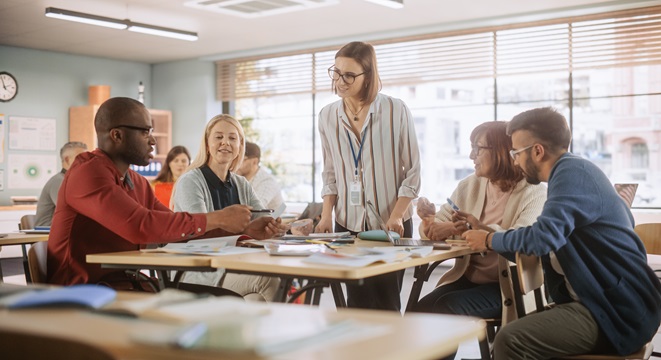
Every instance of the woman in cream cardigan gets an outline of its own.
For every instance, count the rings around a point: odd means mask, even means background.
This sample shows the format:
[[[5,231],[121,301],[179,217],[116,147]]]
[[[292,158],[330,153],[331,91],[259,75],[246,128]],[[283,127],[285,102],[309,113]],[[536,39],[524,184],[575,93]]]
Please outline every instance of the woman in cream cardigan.
[[[506,133],[506,121],[490,121],[477,126],[472,132],[470,137],[472,149],[470,156],[475,166],[475,173],[461,181],[450,198],[458,205],[461,211],[455,211],[447,204],[443,204],[436,214],[434,205],[424,198],[418,200],[417,212],[423,221],[420,227],[421,237],[436,240],[441,240],[462,234],[468,227],[495,232],[529,225],[535,222],[542,210],[546,197],[546,185],[534,185],[528,184],[519,168],[515,166],[508,152],[512,147],[510,138]],[[503,311],[502,298],[512,298],[511,294],[501,293],[499,274],[509,268],[507,260],[492,251],[485,254],[476,254],[456,260],[454,267],[443,275],[435,289],[419,301],[415,311],[467,315],[485,318],[497,318],[502,316],[505,323],[513,315],[514,311]],[[505,292],[511,291],[511,286],[503,286]]]

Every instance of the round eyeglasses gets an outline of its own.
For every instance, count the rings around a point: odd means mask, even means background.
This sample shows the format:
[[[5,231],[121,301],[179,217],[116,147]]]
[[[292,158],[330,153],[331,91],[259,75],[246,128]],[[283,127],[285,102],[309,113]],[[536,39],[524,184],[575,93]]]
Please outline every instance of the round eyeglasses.
[[[475,156],[479,156],[482,149],[483,150],[489,150],[493,148],[488,146],[471,145],[471,154],[475,154]]]
[[[343,74],[338,70],[333,66],[329,67],[328,70],[328,74],[331,79],[335,81],[339,80],[341,77],[343,81],[345,84],[350,85],[354,83],[357,77],[364,75],[368,71],[364,71],[364,72],[359,74],[347,73]]]

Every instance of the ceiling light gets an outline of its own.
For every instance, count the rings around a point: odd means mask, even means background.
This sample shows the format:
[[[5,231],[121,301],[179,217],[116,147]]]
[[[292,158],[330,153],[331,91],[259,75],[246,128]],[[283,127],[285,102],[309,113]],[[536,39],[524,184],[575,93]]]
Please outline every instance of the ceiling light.
[[[106,27],[123,30],[127,29],[130,31],[166,37],[190,41],[196,41],[198,38],[197,33],[157,26],[133,22],[127,19],[123,20],[105,17],[89,14],[49,7],[47,7],[45,15],[48,17],[77,22]]]
[[[392,8],[397,9],[403,8],[404,6],[403,1],[405,0],[366,0],[366,1],[381,5]]]
[[[195,41],[199,39],[196,33],[172,29],[150,25],[130,22],[128,29],[130,31],[160,36],[173,38],[177,39],[191,41]]]
[[[44,16],[65,20],[100,26],[117,29],[126,29],[127,27],[126,21],[83,13],[50,7],[47,7]]]

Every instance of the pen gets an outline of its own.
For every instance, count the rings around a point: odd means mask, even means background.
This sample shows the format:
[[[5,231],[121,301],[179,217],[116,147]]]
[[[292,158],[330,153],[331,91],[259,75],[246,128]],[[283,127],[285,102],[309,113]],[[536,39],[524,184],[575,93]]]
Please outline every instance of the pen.
[[[327,244],[327,242],[319,240],[315,240],[309,239],[304,241],[307,243],[318,244]]]
[[[337,250],[336,250],[329,245],[330,244],[324,243],[325,246],[332,251],[336,253],[337,253]]]
[[[253,213],[271,213],[275,210],[271,209],[251,209],[250,212]]]

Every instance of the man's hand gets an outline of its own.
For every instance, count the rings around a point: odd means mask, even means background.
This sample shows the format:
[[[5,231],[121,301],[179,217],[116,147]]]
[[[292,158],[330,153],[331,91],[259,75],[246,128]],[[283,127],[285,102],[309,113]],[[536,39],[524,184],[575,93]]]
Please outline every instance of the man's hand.
[[[231,205],[221,210],[215,211],[207,214],[207,231],[219,228],[231,233],[242,233],[250,222],[251,216],[250,208],[244,205]]]
[[[434,204],[430,202],[427,198],[422,197],[417,200],[416,210],[417,214],[420,218],[424,220],[429,217],[434,217],[436,213],[436,209]]]
[[[275,235],[284,233],[286,228],[281,222],[280,218],[275,219],[267,216],[263,216],[251,221],[243,231],[243,233],[255,239],[262,240],[271,238]]]
[[[461,235],[467,241],[467,245],[473,250],[478,251],[482,253],[488,250],[485,245],[485,237],[488,236],[489,232],[482,230],[468,230]]]

